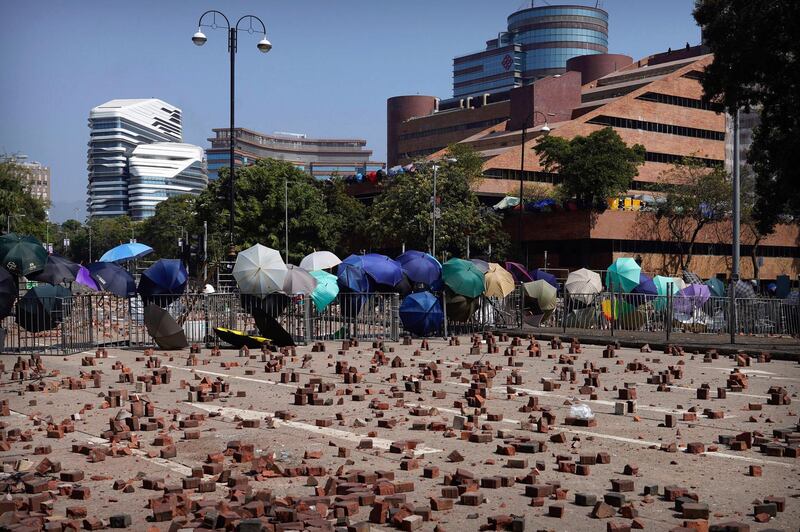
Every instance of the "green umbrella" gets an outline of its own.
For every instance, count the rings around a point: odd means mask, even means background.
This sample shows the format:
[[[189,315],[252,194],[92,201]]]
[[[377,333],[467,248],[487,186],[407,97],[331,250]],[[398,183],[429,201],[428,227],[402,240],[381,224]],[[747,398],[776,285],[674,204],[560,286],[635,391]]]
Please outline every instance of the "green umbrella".
[[[708,286],[712,296],[717,297],[724,297],[726,292],[725,285],[723,281],[715,277],[709,279],[704,283]]]
[[[630,292],[639,285],[641,269],[634,259],[630,258],[618,258],[608,269],[606,273],[606,285],[611,290],[615,292],[623,291],[624,292]]]
[[[670,277],[657,275],[653,278],[653,282],[655,285],[659,296],[654,303],[654,308],[657,310],[662,310],[665,306],[670,284],[671,282],[671,295],[675,295],[681,289],[677,279]]]
[[[322,312],[329,304],[335,300],[339,292],[339,287],[337,281],[337,276],[331,274],[322,270],[315,270],[310,272],[310,275],[314,277],[317,281],[317,285],[311,294],[312,299],[318,312]]]
[[[26,331],[34,333],[55,329],[63,320],[70,310],[69,302],[70,292],[66,287],[46,284],[40,284],[27,292],[19,301],[16,308],[16,320],[18,325]]]
[[[533,311],[534,314],[544,314],[555,309],[557,301],[557,291],[551,284],[544,280],[537,280],[535,281],[523,283],[525,298],[525,306]]]
[[[473,263],[462,259],[452,258],[442,265],[442,280],[453,292],[471,298],[480,296],[484,290],[484,275],[478,267]]]
[[[20,236],[14,233],[8,233],[0,237],[0,264],[13,274],[18,275],[25,275],[42,270],[46,264],[48,255],[41,242],[32,236]]]

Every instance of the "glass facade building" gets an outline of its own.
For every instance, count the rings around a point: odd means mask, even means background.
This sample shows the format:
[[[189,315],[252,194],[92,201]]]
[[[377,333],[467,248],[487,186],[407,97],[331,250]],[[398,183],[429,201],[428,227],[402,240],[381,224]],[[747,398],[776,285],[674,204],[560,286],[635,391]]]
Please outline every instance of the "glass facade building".
[[[578,56],[608,52],[608,15],[606,11],[593,7],[574,5],[532,7],[520,10],[508,16],[506,31],[500,33],[497,38],[487,41],[485,51],[454,57],[453,78],[453,98],[462,98],[506,90],[532,82],[536,79],[565,72],[567,59]]]

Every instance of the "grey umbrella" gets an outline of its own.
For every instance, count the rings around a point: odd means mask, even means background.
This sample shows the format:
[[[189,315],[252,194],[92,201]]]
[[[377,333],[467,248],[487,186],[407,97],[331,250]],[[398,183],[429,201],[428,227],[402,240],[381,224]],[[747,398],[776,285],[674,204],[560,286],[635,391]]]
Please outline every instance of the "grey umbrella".
[[[684,281],[688,284],[703,284],[703,281],[700,276],[691,271],[683,270],[682,275]]]
[[[734,292],[735,298],[756,298],[755,290],[751,282],[743,280],[738,280],[735,286]]]
[[[309,295],[313,292],[317,285],[317,280],[306,270],[291,264],[287,264],[287,271],[283,286],[283,292],[287,294],[300,294]]]
[[[188,347],[188,342],[185,333],[182,328],[172,317],[169,313],[160,307],[151,303],[146,306],[144,310],[144,321],[147,331],[156,343],[162,349],[179,349]]]

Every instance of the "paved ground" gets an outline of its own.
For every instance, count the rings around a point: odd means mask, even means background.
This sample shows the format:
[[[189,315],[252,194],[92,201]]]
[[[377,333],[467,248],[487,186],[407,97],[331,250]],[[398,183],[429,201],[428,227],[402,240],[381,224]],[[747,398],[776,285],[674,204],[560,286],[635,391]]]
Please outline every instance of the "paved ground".
[[[120,514],[130,514],[133,530],[168,530],[173,519],[187,526],[233,526],[241,516],[258,515],[264,507],[274,521],[304,521],[310,529],[324,517],[349,516],[350,524],[393,517],[406,529],[478,530],[496,516],[525,516],[524,530],[605,530],[611,524],[666,531],[690,521],[665,495],[686,493],[700,502],[681,499],[688,517],[708,517],[711,524],[738,520],[754,530],[796,530],[800,521],[800,478],[797,454],[800,365],[787,361],[757,362],[737,369],[737,360],[619,348],[612,358],[603,358],[603,347],[584,345],[578,355],[542,342],[537,357],[526,339],[509,357],[510,341],[497,339],[498,353],[489,354],[484,341],[472,355],[468,336],[457,346],[430,339],[428,348],[386,343],[383,358],[369,341],[340,352],[343,343],[326,342],[324,354],[303,346],[285,357],[203,349],[194,366],[188,351],[146,355],[139,351],[109,350],[107,359],[90,354],[42,358],[41,379],[20,365],[28,379],[20,383],[16,357],[4,356],[0,400],[8,402],[8,415],[1,417],[6,499],[0,501],[0,526],[23,521],[29,509],[44,510],[50,521],[83,514],[103,521]],[[600,506],[612,517],[592,518],[593,507],[575,504],[579,493],[616,503],[611,480],[617,480],[626,502],[623,508]],[[757,523],[753,505],[771,496],[784,498],[780,512],[767,523]],[[573,404],[587,404],[595,415],[596,426],[566,425]],[[722,442],[745,432],[753,447],[738,451]],[[744,374],[747,387],[737,394],[728,385],[732,370]],[[297,388],[312,385],[305,399],[318,399],[321,405],[295,405]],[[615,406],[629,396],[637,411],[615,416]],[[770,387],[784,388],[774,399],[796,401],[788,405],[768,405]],[[647,383],[667,373],[674,379],[666,389]],[[151,379],[157,374],[171,381],[148,387],[137,379]],[[349,377],[335,373],[340,362],[355,368]],[[709,399],[698,399],[697,387],[709,384]],[[689,443],[703,444],[699,455],[686,452]],[[548,428],[537,423],[546,414],[553,415]],[[676,416],[675,427],[664,426],[668,415]],[[481,403],[484,409],[480,418],[470,416]],[[594,463],[602,452],[611,463]],[[727,389],[726,397],[719,400],[717,388]],[[391,529],[390,521],[372,529]],[[128,373],[133,383],[118,383]],[[750,467],[762,473],[751,477]]]

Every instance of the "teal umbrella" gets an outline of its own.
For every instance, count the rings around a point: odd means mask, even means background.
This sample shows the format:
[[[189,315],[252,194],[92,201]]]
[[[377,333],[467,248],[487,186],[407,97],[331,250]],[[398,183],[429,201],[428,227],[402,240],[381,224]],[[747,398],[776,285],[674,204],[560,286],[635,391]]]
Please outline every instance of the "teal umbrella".
[[[5,268],[11,273],[15,275],[26,275],[43,270],[47,262],[48,255],[41,242],[32,236],[21,236],[14,233],[10,233],[0,236],[0,265]]]
[[[712,296],[717,297],[724,297],[726,292],[725,285],[723,281],[717,278],[711,278],[704,282],[708,286]]]
[[[656,287],[659,296],[654,303],[654,308],[657,310],[662,310],[666,304],[666,298],[668,294],[670,285],[671,283],[671,295],[677,294],[681,288],[676,278],[658,275],[653,278],[653,283]]]
[[[454,292],[469,298],[479,297],[484,292],[484,275],[478,267],[478,266],[471,262],[463,259],[453,258],[444,263],[442,267],[442,278],[444,283]]]
[[[641,269],[633,258],[618,258],[608,269],[606,273],[606,286],[614,292],[630,292],[639,285]]]
[[[331,274],[322,270],[315,270],[308,273],[316,279],[317,285],[310,295],[318,312],[322,312],[330,303],[334,301],[339,293],[339,287],[337,281],[337,276]]]

